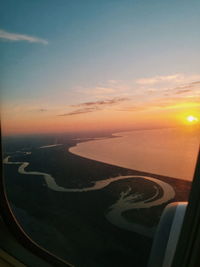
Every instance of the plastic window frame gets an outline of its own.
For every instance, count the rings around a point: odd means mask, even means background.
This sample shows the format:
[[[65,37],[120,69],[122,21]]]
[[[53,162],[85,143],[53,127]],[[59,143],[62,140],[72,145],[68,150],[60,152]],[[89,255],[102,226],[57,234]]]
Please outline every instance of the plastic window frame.
[[[193,182],[192,181],[192,186],[189,197],[188,204],[185,215],[180,235],[174,257],[171,267],[200,267],[200,148],[197,160],[196,165]]]

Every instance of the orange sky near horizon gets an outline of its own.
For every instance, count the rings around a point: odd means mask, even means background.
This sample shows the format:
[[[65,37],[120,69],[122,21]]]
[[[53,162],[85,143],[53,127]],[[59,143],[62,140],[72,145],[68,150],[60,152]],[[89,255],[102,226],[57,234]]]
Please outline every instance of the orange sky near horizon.
[[[6,112],[6,108],[2,113],[2,131],[3,135],[27,134],[46,133],[78,132],[93,131],[121,131],[135,129],[173,127],[177,126],[195,124],[199,124],[199,120],[191,123],[187,121],[187,117],[191,115],[200,118],[200,114],[199,103],[195,102],[184,102],[178,103],[178,101],[172,105],[164,105],[161,107],[156,106],[154,102],[141,104],[131,109],[131,104],[130,101],[122,104],[111,105],[99,110],[89,110],[79,114],[71,114],[69,113],[59,116],[59,111],[53,109],[48,111],[28,111],[27,107],[22,108],[14,113],[10,112]]]

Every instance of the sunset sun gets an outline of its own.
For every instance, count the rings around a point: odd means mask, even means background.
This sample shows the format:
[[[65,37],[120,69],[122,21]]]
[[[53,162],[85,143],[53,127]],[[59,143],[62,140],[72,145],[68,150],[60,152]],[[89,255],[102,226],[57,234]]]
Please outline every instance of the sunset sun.
[[[186,117],[187,122],[191,123],[198,122],[198,118],[195,116],[191,115]]]

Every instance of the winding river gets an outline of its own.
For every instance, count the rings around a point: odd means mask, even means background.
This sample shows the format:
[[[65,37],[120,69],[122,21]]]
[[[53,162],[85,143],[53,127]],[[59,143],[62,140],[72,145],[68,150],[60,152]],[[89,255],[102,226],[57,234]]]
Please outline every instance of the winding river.
[[[18,162],[10,161],[10,155],[4,159],[3,164],[10,164],[19,165],[18,170],[19,173],[25,175],[32,175],[43,176],[44,179],[48,188],[55,191],[64,192],[74,193],[79,192],[87,192],[96,190],[100,190],[117,181],[125,179],[140,178],[154,183],[154,195],[149,198],[146,198],[145,195],[138,192],[132,194],[130,186],[127,191],[121,192],[120,197],[113,205],[109,207],[105,215],[108,221],[120,228],[135,232],[142,234],[146,236],[152,236],[155,229],[150,228],[134,223],[128,221],[122,214],[126,211],[136,209],[144,209],[160,205],[167,202],[171,200],[175,197],[175,192],[171,185],[158,179],[149,176],[133,175],[119,176],[108,178],[103,180],[97,181],[92,182],[92,186],[80,188],[67,188],[60,186],[56,183],[55,178],[50,174],[42,172],[34,171],[28,171],[25,169],[29,166],[29,162]],[[159,199],[158,196],[160,190],[163,191]],[[26,155],[30,154],[30,152],[26,152]]]

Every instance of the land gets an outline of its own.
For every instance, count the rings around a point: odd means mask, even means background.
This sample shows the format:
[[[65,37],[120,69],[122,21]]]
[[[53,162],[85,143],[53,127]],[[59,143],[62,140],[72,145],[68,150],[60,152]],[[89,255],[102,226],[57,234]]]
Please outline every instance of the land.
[[[128,187],[132,187],[137,192],[142,190],[147,195],[152,195],[152,183],[137,178],[122,180],[115,182],[100,190],[87,192],[79,192],[73,193],[67,192],[57,192],[48,188],[42,176],[18,174],[18,165],[4,165],[6,187],[9,201],[19,222],[23,227],[25,232],[35,241],[42,246],[64,259],[79,267],[133,266],[146,267],[153,239],[139,234],[121,229],[107,221],[105,215],[111,205],[114,204],[119,197],[121,192],[127,190]],[[55,179],[57,184],[63,187],[70,188],[79,188],[91,186],[92,182],[120,175],[141,175],[154,177],[170,184],[174,189],[176,193],[175,198],[171,201],[187,201],[191,183],[186,181],[165,177],[159,175],[136,171],[94,161],[71,154],[68,149],[79,141],[74,138],[69,137],[60,139],[58,143],[62,143],[62,146],[40,149],[37,148],[41,145],[51,144],[50,136],[46,141],[39,139],[35,142],[29,141],[25,144],[22,142],[18,148],[9,145],[7,151],[12,157],[12,161],[27,161],[31,164],[25,169],[28,171],[36,171],[50,173]],[[128,211],[123,214],[129,221],[134,222],[150,227],[156,227],[159,221],[162,212],[167,203],[159,206],[141,210],[132,210]],[[25,155],[22,151],[32,151],[31,155]],[[13,153],[18,149],[22,152]]]

